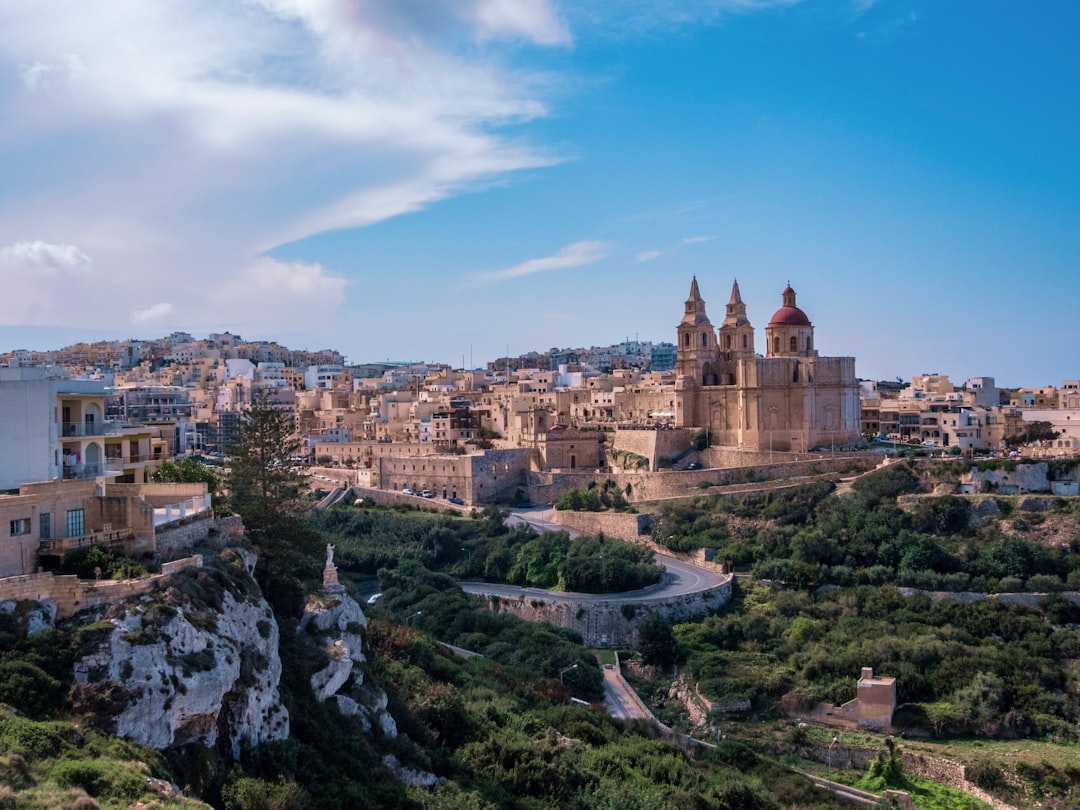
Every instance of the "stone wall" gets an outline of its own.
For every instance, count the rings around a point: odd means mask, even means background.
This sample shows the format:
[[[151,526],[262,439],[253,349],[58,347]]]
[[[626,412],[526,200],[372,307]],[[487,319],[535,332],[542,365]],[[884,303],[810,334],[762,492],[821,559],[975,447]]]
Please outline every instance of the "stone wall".
[[[633,503],[717,492],[714,487],[737,487],[732,492],[759,490],[779,486],[791,486],[811,480],[822,475],[869,471],[875,467],[880,458],[871,454],[837,455],[812,453],[800,455],[798,461],[790,461],[791,454],[783,454],[785,460],[770,464],[690,470],[663,470],[656,472],[578,473],[531,472],[525,477],[529,500],[533,503],[554,503],[563,491],[572,488],[584,488],[594,481],[598,486],[610,479],[625,491],[627,484],[632,488],[626,500]]]
[[[162,573],[138,579],[118,581],[109,580],[99,581],[81,580],[73,575],[55,575],[51,573],[41,573],[0,579],[0,601],[28,601],[56,604],[56,619],[69,618],[79,611],[114,603],[149,592],[165,577],[189,567],[201,567],[203,563],[201,554],[196,556],[162,565]]]
[[[581,634],[586,645],[596,647],[635,647],[638,643],[638,626],[647,616],[658,615],[671,622],[683,622],[704,617],[714,612],[731,600],[732,593],[731,576],[713,589],[692,594],[664,599],[649,599],[645,597],[634,603],[619,599],[606,600],[546,599],[541,596],[529,594],[513,597],[487,595],[477,597],[492,611],[509,613],[527,621],[547,622],[553,625],[574,630]]]
[[[202,545],[211,545],[221,548],[230,545],[235,545],[243,534],[242,522],[238,515],[222,519],[197,519],[158,530],[155,536],[156,551],[163,560],[189,552],[192,548]]]
[[[659,458],[677,456],[690,448],[690,430],[685,428],[676,429],[616,429],[612,444],[612,450],[633,453],[649,460],[649,469],[656,470]]]
[[[995,798],[967,779],[965,766],[955,762],[921,753],[901,749],[900,756],[903,769],[907,773],[936,782],[961,791],[992,806],[997,810],[1017,810],[1014,806]],[[863,771],[875,760],[879,752],[875,749],[853,748],[839,745],[830,747],[826,746],[779,746],[777,752],[791,751],[801,758],[829,765],[833,768]],[[1004,776],[1021,787],[1018,779],[1003,771]]]
[[[645,514],[610,512],[575,512],[554,510],[552,521],[587,535],[602,534],[637,543],[642,536],[648,537],[656,517],[650,514]]]

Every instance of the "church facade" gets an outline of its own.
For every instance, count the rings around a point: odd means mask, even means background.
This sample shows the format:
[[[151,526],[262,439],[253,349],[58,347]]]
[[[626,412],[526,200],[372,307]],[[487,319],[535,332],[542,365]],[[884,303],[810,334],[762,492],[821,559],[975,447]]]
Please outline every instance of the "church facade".
[[[805,313],[796,304],[796,292],[788,285],[782,293],[782,303],[765,328],[765,355],[758,354],[754,332],[736,281],[721,325],[716,329],[710,321],[695,276],[677,332],[676,389],[676,424],[681,427],[708,428],[712,445],[771,451],[801,451],[848,447],[861,439],[859,386],[855,376],[855,357],[819,357],[814,345],[814,327]]]

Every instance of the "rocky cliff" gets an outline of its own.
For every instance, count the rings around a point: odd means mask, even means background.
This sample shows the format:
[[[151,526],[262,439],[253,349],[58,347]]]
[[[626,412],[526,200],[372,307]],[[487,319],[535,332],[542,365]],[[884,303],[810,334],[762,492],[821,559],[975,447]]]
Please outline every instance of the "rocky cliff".
[[[95,725],[119,736],[159,750],[196,742],[229,750],[235,759],[243,747],[289,736],[289,717],[277,691],[282,668],[278,652],[278,626],[272,611],[249,576],[255,559],[231,548],[206,566],[166,578],[156,592],[110,606],[100,620],[83,630],[85,642],[75,666],[76,699]]]
[[[319,701],[334,699],[342,715],[357,718],[365,732],[377,728],[386,737],[392,739],[397,736],[397,725],[387,710],[387,697],[382,690],[364,682],[363,670],[357,665],[365,662],[362,633],[368,624],[359,604],[340,588],[310,596],[299,626],[301,631],[314,634],[327,655],[328,661],[325,667],[314,673],[310,680],[312,689]]]

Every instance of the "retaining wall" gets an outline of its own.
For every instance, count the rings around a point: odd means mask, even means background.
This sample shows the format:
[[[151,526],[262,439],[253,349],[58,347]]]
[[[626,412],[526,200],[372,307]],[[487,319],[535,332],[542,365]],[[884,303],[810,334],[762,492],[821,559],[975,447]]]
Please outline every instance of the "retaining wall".
[[[596,647],[635,647],[638,643],[638,627],[645,618],[656,614],[672,622],[686,622],[709,615],[730,601],[732,594],[731,576],[713,589],[692,594],[664,599],[643,599],[634,603],[624,600],[578,600],[570,599],[548,600],[541,596],[530,594],[513,597],[482,595],[477,597],[492,611],[509,613],[527,621],[546,622],[556,626],[575,630],[581,634],[586,645]]]
[[[202,555],[195,556],[162,565],[162,573],[138,579],[118,581],[109,580],[103,581],[81,580],[74,575],[55,575],[51,573],[41,573],[0,579],[0,601],[29,601],[55,604],[57,619],[69,618],[79,611],[120,601],[152,591],[163,578],[189,567],[203,567]]]
[[[933,781],[961,791],[992,806],[997,810],[1018,810],[1014,806],[995,798],[967,779],[966,767],[959,763],[922,753],[901,749],[900,756],[903,768],[906,773]],[[842,746],[832,746],[832,750],[827,746],[780,746],[780,750],[794,751],[801,758],[831,765],[834,769],[865,770],[877,758],[879,751],[874,749],[850,748]],[[1020,780],[1004,771],[1006,780],[1018,787],[1022,787]]]

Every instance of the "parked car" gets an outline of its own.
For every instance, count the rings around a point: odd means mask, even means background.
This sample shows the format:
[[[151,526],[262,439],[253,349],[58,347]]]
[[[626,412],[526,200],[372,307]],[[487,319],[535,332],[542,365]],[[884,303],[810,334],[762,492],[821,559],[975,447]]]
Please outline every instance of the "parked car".
[[[415,494],[413,490],[407,487],[402,489],[401,494],[406,495],[413,495]]]
[[[423,490],[420,494],[421,497],[426,498],[434,498],[434,493],[430,490]]]
[[[464,500],[458,497],[454,496],[448,499],[449,502],[456,505],[464,505]]]
[[[697,462],[692,462],[687,465],[686,470],[697,470],[702,468],[701,464]]]

